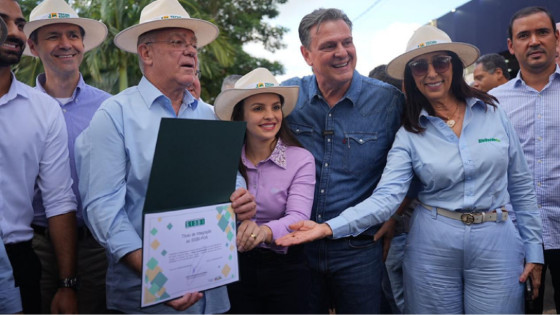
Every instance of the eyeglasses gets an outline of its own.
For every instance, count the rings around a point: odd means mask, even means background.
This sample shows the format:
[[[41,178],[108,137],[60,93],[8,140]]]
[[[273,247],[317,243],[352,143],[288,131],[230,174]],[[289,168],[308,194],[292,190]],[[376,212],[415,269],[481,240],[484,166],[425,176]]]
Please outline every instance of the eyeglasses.
[[[424,59],[417,60],[407,63],[411,70],[413,75],[418,76],[423,76],[427,74],[429,68],[429,64],[433,64],[432,65],[436,73],[440,74],[445,72],[449,70],[451,62],[452,56],[443,56],[433,56],[431,63]]]
[[[147,45],[157,43],[165,43],[172,47],[174,49],[181,50],[185,50],[190,46],[197,50],[197,43],[195,42],[188,42],[181,40],[169,40],[167,41],[156,41],[146,42],[145,44]]]

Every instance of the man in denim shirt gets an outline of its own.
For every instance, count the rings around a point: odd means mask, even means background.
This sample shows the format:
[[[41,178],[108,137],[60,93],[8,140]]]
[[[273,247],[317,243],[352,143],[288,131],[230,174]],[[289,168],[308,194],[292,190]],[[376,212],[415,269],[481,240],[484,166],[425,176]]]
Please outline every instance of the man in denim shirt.
[[[299,34],[302,44],[301,51],[305,60],[312,68],[314,75],[286,80],[282,85],[296,85],[300,87],[298,103],[287,121],[300,142],[313,154],[316,160],[317,176],[314,202],[311,219],[321,223],[338,216],[343,210],[360,202],[370,195],[380,179],[386,162],[387,155],[399,126],[404,97],[395,87],[364,76],[355,71],[356,53],[351,33],[352,23],[344,13],[337,9],[317,9],[303,18],[299,27]],[[383,269],[381,242],[374,242],[373,236],[379,226],[375,226],[356,237],[319,240],[306,245],[306,255],[312,271],[312,286],[309,298],[311,313],[327,313],[329,308],[334,308],[337,313],[379,313],[382,298],[381,281]]]

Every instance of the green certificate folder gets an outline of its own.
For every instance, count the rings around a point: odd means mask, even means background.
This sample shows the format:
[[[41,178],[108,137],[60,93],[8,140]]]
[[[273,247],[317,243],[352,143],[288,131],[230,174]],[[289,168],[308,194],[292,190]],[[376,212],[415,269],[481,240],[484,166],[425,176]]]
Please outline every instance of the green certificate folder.
[[[235,215],[229,204],[229,197],[235,189],[236,178],[244,136],[245,122],[234,122],[182,119],[165,119],[161,121],[144,207],[143,224],[142,276],[141,307],[149,306],[182,296],[188,292],[203,291],[228,284],[239,279],[236,239],[236,224]]]
[[[235,189],[236,178],[244,137],[246,122],[241,122],[164,118],[161,121],[144,207],[144,213],[149,213],[204,206],[229,202],[229,198]]]

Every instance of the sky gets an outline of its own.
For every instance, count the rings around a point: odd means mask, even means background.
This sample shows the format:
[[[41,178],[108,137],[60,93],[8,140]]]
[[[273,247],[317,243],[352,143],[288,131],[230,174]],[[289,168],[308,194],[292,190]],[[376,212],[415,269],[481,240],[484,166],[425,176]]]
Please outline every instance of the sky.
[[[270,24],[289,28],[289,32],[285,34],[283,40],[287,47],[272,53],[265,50],[261,44],[249,43],[244,46],[245,51],[255,57],[261,57],[273,61],[278,61],[284,65],[286,74],[277,76],[279,82],[291,77],[310,75],[312,70],[305,62],[300,52],[300,43],[297,30],[302,17],[318,8],[338,8],[345,12],[353,23],[353,39],[357,53],[357,71],[367,76],[370,70],[381,64],[385,64],[405,51],[407,43],[413,32],[419,27],[435,19],[468,2],[468,0],[336,0],[290,0],[285,4],[278,6],[280,13],[275,19],[264,20]]]

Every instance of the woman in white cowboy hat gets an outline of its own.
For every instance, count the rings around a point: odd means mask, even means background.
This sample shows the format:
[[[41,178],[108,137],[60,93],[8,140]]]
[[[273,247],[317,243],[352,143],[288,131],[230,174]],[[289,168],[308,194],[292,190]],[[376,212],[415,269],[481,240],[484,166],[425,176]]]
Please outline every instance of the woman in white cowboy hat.
[[[300,247],[288,248],[274,245],[276,239],[289,233],[289,224],[309,218],[313,202],[315,179],[315,164],[313,156],[307,150],[303,149],[285,124],[284,119],[293,109],[297,100],[299,88],[294,86],[281,87],[267,69],[257,68],[239,79],[235,84],[234,88],[223,91],[217,98],[214,105],[217,116],[223,120],[246,121],[247,125],[245,140],[240,163],[240,171],[246,179],[249,191],[256,197],[257,211],[255,218],[243,221],[238,227],[237,236],[240,265],[240,282],[228,286],[232,313],[305,313],[307,275],[305,260]]]
[[[407,97],[402,129],[398,131],[381,180],[371,197],[324,224],[307,221],[291,226],[298,231],[276,242],[281,245],[295,244],[331,235],[335,238],[358,234],[369,227],[387,220],[396,209],[405,195],[414,175],[421,181],[422,189],[418,195],[420,203],[415,210],[405,252],[404,267],[405,313],[523,313],[523,284],[529,275],[536,283],[540,275],[540,265],[543,261],[540,219],[531,177],[517,137],[504,112],[495,105],[495,99],[485,93],[469,87],[463,77],[463,68],[473,63],[479,55],[477,47],[463,43],[453,43],[447,34],[429,24],[418,29],[408,43],[407,51],[389,63],[386,71],[393,77],[403,79]],[[517,219],[518,230],[503,207],[511,200]]]

